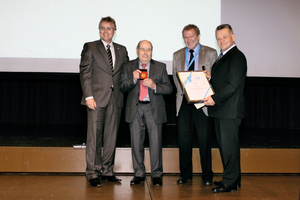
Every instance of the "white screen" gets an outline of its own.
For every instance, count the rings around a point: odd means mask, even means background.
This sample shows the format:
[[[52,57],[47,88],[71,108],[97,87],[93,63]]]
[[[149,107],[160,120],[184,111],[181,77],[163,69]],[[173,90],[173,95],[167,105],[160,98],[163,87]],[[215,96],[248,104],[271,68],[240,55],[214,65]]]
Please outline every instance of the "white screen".
[[[141,40],[146,39],[152,42],[154,48],[153,55],[153,59],[162,61],[167,63],[169,74],[171,71],[172,53],[185,46],[184,45],[181,32],[184,26],[188,24],[195,24],[200,28],[201,36],[200,43],[217,49],[214,33],[215,27],[220,24],[221,9],[220,0],[191,0],[187,1],[173,0],[154,0],[150,1],[142,0],[114,0],[110,1],[100,0],[75,0],[71,1],[63,0],[12,0],[2,2],[0,8],[0,22],[1,26],[0,49],[0,71],[43,72],[79,72],[79,66],[80,54],[84,43],[90,41],[99,40],[99,35],[98,24],[101,17],[112,16],[116,21],[117,27],[117,31],[113,41],[126,46],[131,60],[136,58],[136,45]]]

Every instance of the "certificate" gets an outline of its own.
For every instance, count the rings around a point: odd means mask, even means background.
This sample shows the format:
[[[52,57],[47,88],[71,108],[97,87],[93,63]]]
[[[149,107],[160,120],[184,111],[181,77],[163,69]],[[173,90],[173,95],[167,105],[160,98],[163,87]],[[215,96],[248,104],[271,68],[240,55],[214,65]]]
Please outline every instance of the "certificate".
[[[195,103],[202,103],[202,100],[208,96],[215,94],[214,93],[213,88],[212,88],[203,71],[178,71],[177,74],[179,81],[184,93],[188,103],[190,104]]]

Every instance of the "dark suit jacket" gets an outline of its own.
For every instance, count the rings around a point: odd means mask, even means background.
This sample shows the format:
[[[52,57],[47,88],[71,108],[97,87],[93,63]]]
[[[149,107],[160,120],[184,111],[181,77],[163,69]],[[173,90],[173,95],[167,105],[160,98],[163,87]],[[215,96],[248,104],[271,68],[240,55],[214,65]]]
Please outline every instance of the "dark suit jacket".
[[[209,106],[208,111],[210,116],[216,118],[232,118],[234,119],[243,118],[245,114],[244,99],[243,93],[246,77],[247,68],[247,64],[246,59],[243,53],[235,46],[230,50],[217,62],[212,66],[211,77],[210,81],[215,92],[215,94],[211,96],[217,105],[213,106]]]
[[[165,106],[165,103],[163,97],[164,94],[170,94],[172,91],[172,86],[169,79],[166,69],[166,64],[156,61],[152,60],[150,62],[150,72],[149,77],[155,82],[156,86],[156,94],[153,89],[148,88],[148,91],[152,113],[154,119],[157,124],[161,124],[167,121]],[[123,70],[121,77],[120,84],[120,90],[123,92],[128,92],[128,96],[126,105],[125,120],[126,122],[131,123],[137,111],[140,89],[140,81],[138,80],[136,84],[134,84],[133,77],[133,71],[139,68],[139,59],[135,59],[125,64]]]
[[[80,77],[81,85],[83,93],[81,104],[86,105],[85,97],[93,96],[95,100],[98,107],[105,107],[108,103],[112,92],[111,87],[114,86],[114,90],[113,94],[116,101],[116,105],[119,107],[123,107],[123,94],[119,90],[119,82],[123,65],[123,64],[129,60],[127,51],[125,47],[116,43],[113,43],[116,58],[114,68],[114,72],[112,72],[109,62],[106,50],[101,40],[85,43],[81,54],[80,71]]]

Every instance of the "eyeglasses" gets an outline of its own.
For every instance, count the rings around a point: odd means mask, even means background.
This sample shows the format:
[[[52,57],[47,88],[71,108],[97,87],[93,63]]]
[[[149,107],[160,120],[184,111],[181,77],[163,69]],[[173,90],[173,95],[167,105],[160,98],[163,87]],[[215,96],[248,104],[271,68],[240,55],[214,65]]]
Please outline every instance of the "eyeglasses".
[[[151,52],[153,50],[151,49],[137,48],[143,52]]]
[[[99,27],[99,29],[103,31],[104,30],[109,30],[107,31],[115,30],[115,28],[111,27],[101,27],[103,26]]]

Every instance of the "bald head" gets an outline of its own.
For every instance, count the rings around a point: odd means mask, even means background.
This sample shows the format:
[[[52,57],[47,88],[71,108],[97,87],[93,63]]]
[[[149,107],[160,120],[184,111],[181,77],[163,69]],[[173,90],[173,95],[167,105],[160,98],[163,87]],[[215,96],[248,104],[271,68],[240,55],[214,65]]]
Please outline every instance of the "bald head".
[[[140,61],[143,63],[141,64],[146,64],[151,61],[152,55],[152,51],[153,47],[151,42],[147,40],[143,40],[139,42],[137,46],[136,51]]]

